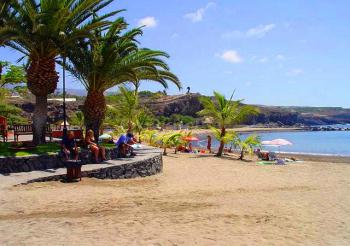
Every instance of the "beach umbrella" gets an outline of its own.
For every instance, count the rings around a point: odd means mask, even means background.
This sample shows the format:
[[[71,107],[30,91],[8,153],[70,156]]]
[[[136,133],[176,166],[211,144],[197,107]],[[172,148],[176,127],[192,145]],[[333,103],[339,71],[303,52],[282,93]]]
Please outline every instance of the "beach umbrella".
[[[188,141],[198,141],[200,140],[196,137],[190,136],[186,136],[188,137],[184,137],[183,140]]]
[[[291,145],[293,144],[289,141],[285,139],[276,139],[271,141],[272,145],[280,146]]]
[[[279,153],[280,151],[280,146],[293,145],[291,142],[285,139],[273,139],[275,140],[266,141],[262,141],[262,145],[275,146],[279,148]]]
[[[273,139],[275,140],[266,141],[262,141],[263,146],[264,145],[279,146],[291,145],[293,144],[289,141],[285,139]]]

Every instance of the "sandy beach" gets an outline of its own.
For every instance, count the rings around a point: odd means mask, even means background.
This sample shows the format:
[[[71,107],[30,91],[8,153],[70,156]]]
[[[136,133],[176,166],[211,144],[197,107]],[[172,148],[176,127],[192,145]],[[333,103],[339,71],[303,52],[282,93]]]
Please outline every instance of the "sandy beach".
[[[229,158],[202,157],[191,155],[181,154],[164,157],[164,172],[159,175],[142,179],[128,180],[100,180],[84,178],[82,182],[69,184],[58,182],[37,183],[1,189],[0,218],[0,245],[6,245],[235,245],[350,245],[350,239],[350,168],[349,164],[321,162],[303,162],[280,166],[260,166],[253,162],[240,162]]]

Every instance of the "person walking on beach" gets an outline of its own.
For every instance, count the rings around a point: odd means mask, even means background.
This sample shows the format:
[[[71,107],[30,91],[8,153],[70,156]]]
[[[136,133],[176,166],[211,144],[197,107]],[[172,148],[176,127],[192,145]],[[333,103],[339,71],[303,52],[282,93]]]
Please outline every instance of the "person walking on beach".
[[[207,151],[208,149],[209,153],[213,153],[211,151],[211,142],[212,140],[210,135],[208,135],[207,138]]]

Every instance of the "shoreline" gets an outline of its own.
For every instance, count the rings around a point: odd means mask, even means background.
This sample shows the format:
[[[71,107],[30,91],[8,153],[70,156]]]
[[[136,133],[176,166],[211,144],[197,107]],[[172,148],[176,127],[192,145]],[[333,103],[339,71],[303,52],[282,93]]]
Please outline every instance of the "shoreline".
[[[277,155],[283,158],[293,157],[297,159],[298,160],[315,162],[319,162],[336,163],[346,163],[350,164],[350,156],[330,155],[325,155],[305,153],[277,153]]]
[[[250,133],[254,132],[259,133],[265,132],[263,133],[274,132],[288,132],[303,131],[307,131],[306,129],[302,128],[290,127],[292,128],[282,128],[276,127],[272,128],[254,127],[238,127],[236,128],[228,128],[225,130],[230,131],[234,131],[238,133]],[[186,131],[190,132],[195,135],[198,134],[208,134],[212,132],[211,129],[183,129],[179,130],[163,130],[166,131],[171,131],[175,132]]]
[[[276,155],[280,158],[295,158],[296,160],[303,161],[313,162],[332,163],[345,163],[350,164],[350,156],[327,155],[316,154],[304,153],[277,153],[276,151]],[[228,154],[227,153],[224,155],[231,156],[233,154],[238,156],[239,152],[233,152]],[[251,157],[247,156],[247,159],[251,159]],[[255,155],[254,158],[256,158]]]

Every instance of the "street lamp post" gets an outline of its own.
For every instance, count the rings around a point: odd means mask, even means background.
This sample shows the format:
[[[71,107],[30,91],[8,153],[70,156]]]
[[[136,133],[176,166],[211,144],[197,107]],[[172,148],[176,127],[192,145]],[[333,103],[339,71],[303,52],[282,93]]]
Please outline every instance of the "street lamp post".
[[[67,136],[67,127],[66,120],[67,122],[66,107],[66,96],[65,79],[65,70],[66,62],[66,58],[67,57],[63,56],[63,118],[64,122],[63,127],[63,138],[66,138]]]

